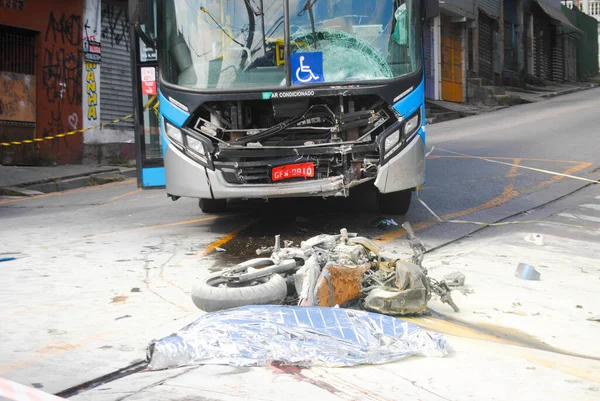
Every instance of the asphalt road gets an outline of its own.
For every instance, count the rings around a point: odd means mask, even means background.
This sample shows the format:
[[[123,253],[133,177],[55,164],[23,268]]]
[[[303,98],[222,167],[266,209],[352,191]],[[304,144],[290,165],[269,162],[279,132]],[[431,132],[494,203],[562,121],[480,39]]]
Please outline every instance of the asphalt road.
[[[407,216],[379,216],[368,193],[345,200],[306,199],[263,203],[236,203],[229,214],[218,216],[203,215],[194,200],[169,201],[163,191],[141,191],[130,181],[29,198],[0,198],[0,232],[2,236],[1,254],[18,256],[17,260],[0,263],[3,284],[0,293],[0,344],[0,375],[53,393],[123,367],[144,357],[144,350],[149,340],[169,334],[198,315],[188,295],[195,278],[252,255],[257,246],[270,244],[275,233],[297,242],[315,233],[339,231],[342,227],[378,239],[392,249],[404,250],[403,231],[397,227],[381,230],[372,224],[381,217],[410,221],[430,250],[453,242],[482,227],[473,224],[441,224],[416,200]],[[436,148],[427,160],[427,181],[419,195],[441,218],[496,222],[534,209],[579,190],[589,183],[557,175],[521,169],[515,166],[526,166],[598,180],[600,160],[599,127],[600,89],[593,89],[533,104],[519,106],[484,115],[457,120],[427,127],[428,145]],[[511,165],[493,163],[468,156],[482,156]],[[227,249],[226,253],[213,253],[217,246]]]

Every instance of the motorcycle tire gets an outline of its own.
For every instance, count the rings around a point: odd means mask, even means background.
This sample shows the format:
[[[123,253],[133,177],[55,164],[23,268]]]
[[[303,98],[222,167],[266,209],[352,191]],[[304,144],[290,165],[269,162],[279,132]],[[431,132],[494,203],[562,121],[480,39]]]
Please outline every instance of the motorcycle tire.
[[[280,274],[274,274],[264,282],[253,285],[234,287],[219,286],[226,282],[221,273],[207,277],[199,284],[194,287],[192,291],[192,299],[195,305],[201,310],[208,312],[218,311],[248,305],[282,304],[286,297],[287,293],[287,282]]]

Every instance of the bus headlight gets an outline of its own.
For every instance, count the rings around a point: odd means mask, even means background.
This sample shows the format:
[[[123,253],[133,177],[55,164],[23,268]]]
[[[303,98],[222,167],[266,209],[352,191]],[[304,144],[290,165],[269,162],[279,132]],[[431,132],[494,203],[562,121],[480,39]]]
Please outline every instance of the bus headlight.
[[[193,153],[196,156],[200,157],[204,161],[206,161],[206,151],[205,151],[203,143],[197,139],[193,137],[188,135],[187,137],[186,135],[187,143],[187,149]]]
[[[393,148],[400,140],[400,131],[396,131],[387,137],[384,142],[384,150],[386,154],[390,152]]]
[[[168,137],[170,139],[178,145],[181,146],[183,145],[183,135],[180,129],[167,122],[165,122],[165,130],[166,134]]]
[[[419,127],[420,117],[420,108],[416,113],[407,120],[404,127],[404,136],[407,138],[413,135]]]

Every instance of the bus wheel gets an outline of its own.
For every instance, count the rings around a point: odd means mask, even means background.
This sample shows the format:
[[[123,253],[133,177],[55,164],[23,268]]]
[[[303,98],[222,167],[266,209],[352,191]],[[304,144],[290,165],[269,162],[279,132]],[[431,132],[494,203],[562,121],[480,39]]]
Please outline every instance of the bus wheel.
[[[209,214],[225,212],[227,208],[227,204],[225,199],[209,199],[203,198],[199,200],[199,206],[203,213]]]
[[[378,199],[380,212],[389,214],[393,214],[404,215],[408,212],[410,205],[412,197],[412,189],[408,189],[406,190],[389,193],[386,194],[378,193]]]

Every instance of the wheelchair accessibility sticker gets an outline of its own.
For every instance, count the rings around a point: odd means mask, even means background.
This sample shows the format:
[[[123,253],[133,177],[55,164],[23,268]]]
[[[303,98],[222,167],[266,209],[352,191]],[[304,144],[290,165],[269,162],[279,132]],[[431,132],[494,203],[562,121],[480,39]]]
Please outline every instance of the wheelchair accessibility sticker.
[[[306,53],[291,53],[292,78],[292,82],[294,85],[301,84],[305,84],[323,82],[325,81],[323,71],[323,54],[320,52],[310,52]]]

